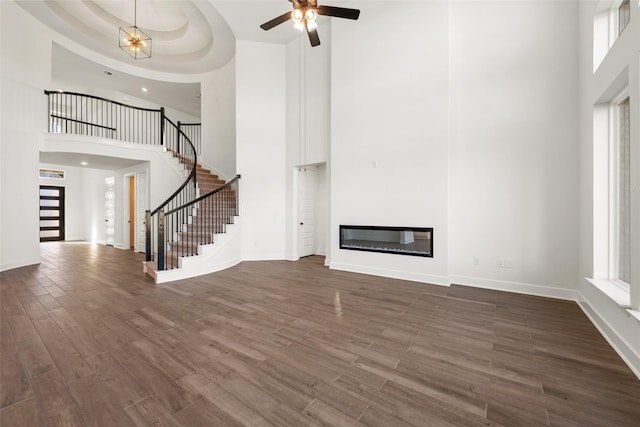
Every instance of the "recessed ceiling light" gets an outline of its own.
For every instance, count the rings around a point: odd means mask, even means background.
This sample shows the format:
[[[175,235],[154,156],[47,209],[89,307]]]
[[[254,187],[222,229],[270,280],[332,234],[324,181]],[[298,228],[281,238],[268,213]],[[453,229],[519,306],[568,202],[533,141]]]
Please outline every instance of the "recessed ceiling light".
[[[149,90],[145,87],[143,87],[140,89],[144,92],[147,92]]]
[[[87,166],[88,164],[89,163],[85,161],[82,161],[79,163],[83,166]]]

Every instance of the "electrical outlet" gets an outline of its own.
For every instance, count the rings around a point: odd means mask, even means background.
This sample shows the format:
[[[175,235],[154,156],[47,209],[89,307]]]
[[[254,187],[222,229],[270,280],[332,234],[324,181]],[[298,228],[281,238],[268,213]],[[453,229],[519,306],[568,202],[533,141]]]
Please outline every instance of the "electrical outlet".
[[[479,257],[474,257],[474,265],[480,265],[480,261]]]
[[[503,268],[505,267],[504,263],[504,259],[500,258],[498,258],[497,261],[497,267],[499,268]]]

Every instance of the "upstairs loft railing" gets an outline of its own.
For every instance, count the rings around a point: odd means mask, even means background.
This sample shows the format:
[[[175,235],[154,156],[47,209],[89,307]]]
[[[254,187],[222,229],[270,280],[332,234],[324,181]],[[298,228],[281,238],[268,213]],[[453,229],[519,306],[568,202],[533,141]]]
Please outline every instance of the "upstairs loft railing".
[[[95,96],[71,92],[51,91],[43,91],[48,98],[48,132],[100,137],[141,144],[159,145],[174,153],[189,174],[179,188],[159,206],[147,215],[146,224],[146,261],[151,261],[155,253],[151,230],[158,231],[157,218],[161,212],[169,211],[195,200],[197,196],[196,176],[197,164],[197,154],[193,143],[181,128],[165,116],[165,108],[151,109],[132,106]]]
[[[48,115],[49,125],[48,129],[50,133],[60,133],[93,136],[135,143],[155,145],[164,145],[164,108],[151,109],[132,106],[95,96],[71,92],[51,91],[43,91],[48,97]]]

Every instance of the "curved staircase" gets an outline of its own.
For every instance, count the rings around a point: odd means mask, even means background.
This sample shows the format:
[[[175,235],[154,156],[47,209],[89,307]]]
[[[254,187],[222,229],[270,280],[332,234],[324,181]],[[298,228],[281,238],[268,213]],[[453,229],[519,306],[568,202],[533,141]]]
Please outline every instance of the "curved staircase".
[[[143,269],[154,277],[157,283],[203,274],[231,266],[240,261],[239,238],[230,238],[237,233],[239,175],[227,183],[197,162],[198,155],[195,146],[184,131],[186,124],[175,123],[165,116],[165,108],[153,109],[136,107],[94,96],[70,92],[44,91],[48,98],[49,132],[81,135],[112,139],[132,143],[160,146],[174,156],[187,172],[186,178],[180,187],[164,202],[152,211],[146,211],[146,258]]]
[[[230,238],[229,234],[238,222],[237,187],[239,176],[228,183],[197,162],[195,169],[196,199],[186,205],[164,213],[165,217],[164,223],[166,244],[164,248],[164,268],[158,269],[157,260],[143,262],[143,271],[149,274],[158,283],[209,273],[239,263],[239,250],[231,252],[230,256],[221,256],[221,247],[226,246]],[[190,161],[182,159],[187,167]],[[175,157],[181,158],[181,155],[174,153]]]

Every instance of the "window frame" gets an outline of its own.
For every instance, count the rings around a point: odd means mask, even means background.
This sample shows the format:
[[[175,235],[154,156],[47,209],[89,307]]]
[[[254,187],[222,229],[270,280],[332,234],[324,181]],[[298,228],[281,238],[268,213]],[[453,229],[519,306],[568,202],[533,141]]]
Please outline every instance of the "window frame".
[[[620,250],[619,252],[620,223],[619,225],[621,196],[620,193],[620,185],[621,173],[620,169],[621,127],[621,104],[627,99],[631,100],[629,89],[627,86],[610,102],[610,127],[611,133],[609,141],[609,229],[609,247],[608,278],[610,282],[625,292],[630,293],[630,284],[619,278]]]
[[[615,9],[616,13],[615,12],[616,18],[616,33],[618,38],[628,26],[631,20],[631,0],[622,0],[615,3],[619,3]],[[622,18],[621,11],[622,7],[625,3],[628,4],[629,12],[629,18],[626,22],[622,28],[621,26],[621,16]]]

